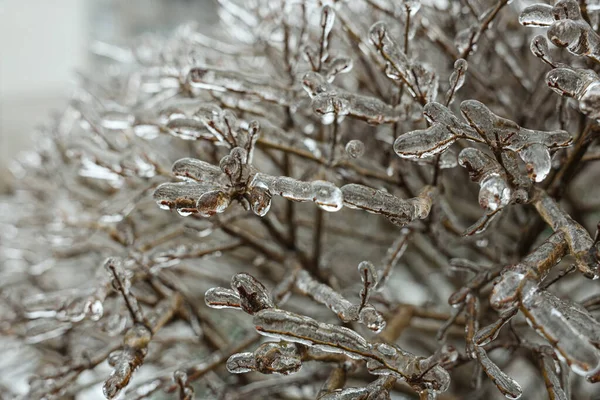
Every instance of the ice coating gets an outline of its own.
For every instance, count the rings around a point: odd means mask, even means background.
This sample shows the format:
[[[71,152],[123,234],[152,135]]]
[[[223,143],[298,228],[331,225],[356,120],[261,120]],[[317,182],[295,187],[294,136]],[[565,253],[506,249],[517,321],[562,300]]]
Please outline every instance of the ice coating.
[[[514,306],[527,280],[532,280],[536,282],[540,282],[546,277],[549,272],[566,254],[568,250],[565,235],[561,230],[554,234],[517,264],[504,270],[499,281],[494,286],[490,298],[490,303],[495,309],[504,310]]]
[[[482,103],[475,100],[466,100],[461,103],[461,112],[470,125],[480,133],[485,136],[487,142],[495,146],[512,150],[520,153],[523,148],[529,145],[536,144],[541,144],[545,146],[549,149],[554,149],[569,146],[572,140],[571,136],[568,132],[561,130],[547,132],[527,129],[521,127],[513,121],[497,116]]]
[[[555,21],[553,10],[553,6],[546,4],[534,4],[523,9],[519,17],[519,21],[522,25],[526,26],[543,27],[551,26]]]
[[[184,158],[175,162],[172,167],[172,171],[173,175],[183,180],[208,183],[211,182],[221,182],[226,183],[225,177],[221,169],[207,162],[193,158]]]
[[[239,294],[235,291],[230,289],[224,288],[216,287],[208,290],[205,294],[205,301],[208,306],[212,308],[228,308],[241,309],[241,300]]]
[[[568,398],[562,386],[560,376],[562,367],[552,348],[548,346],[541,346],[538,351],[539,363],[543,372],[543,376],[550,399],[557,400],[567,400]]]
[[[198,89],[205,89],[220,92],[246,93],[254,95],[265,101],[283,105],[287,105],[291,101],[289,91],[269,83],[268,77],[251,77],[242,75],[237,72],[227,71],[206,67],[197,67],[190,70],[187,79],[191,86]]]
[[[433,192],[433,188],[427,187],[423,190],[419,196],[411,199],[401,199],[384,191],[357,184],[348,184],[341,188],[343,195],[344,205],[350,208],[361,209],[371,213],[380,214],[386,217],[396,224],[402,226],[407,224],[416,219],[423,219],[428,216],[431,208]]]

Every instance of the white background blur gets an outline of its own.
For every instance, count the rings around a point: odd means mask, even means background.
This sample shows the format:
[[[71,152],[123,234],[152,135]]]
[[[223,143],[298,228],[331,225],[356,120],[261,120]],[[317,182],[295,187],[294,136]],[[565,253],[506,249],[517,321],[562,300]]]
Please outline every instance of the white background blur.
[[[0,0],[0,186],[6,174],[2,171],[17,152],[31,146],[34,128],[48,121],[52,111],[60,111],[69,96],[75,71],[91,69],[89,54],[86,50],[92,41],[97,40],[120,43],[147,31],[168,31],[180,23],[194,21],[205,27],[212,25],[216,19],[216,14],[211,0]]]

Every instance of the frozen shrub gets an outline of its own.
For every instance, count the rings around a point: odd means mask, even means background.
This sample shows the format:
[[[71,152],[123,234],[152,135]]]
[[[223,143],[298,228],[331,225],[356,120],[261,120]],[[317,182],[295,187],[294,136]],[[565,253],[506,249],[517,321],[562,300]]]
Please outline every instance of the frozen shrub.
[[[186,24],[169,37],[146,37],[126,48],[102,47],[111,67],[83,77],[68,107],[40,134],[36,150],[19,156],[11,167],[17,183],[0,205],[0,331],[5,352],[0,379],[2,398],[43,399],[123,398],[236,399],[476,399],[485,397],[583,399],[600,390],[600,336],[598,281],[600,275],[599,198],[600,40],[600,7],[590,1],[561,0],[553,4],[503,0],[426,1],[410,0],[257,1],[220,0],[221,28],[207,37]]]

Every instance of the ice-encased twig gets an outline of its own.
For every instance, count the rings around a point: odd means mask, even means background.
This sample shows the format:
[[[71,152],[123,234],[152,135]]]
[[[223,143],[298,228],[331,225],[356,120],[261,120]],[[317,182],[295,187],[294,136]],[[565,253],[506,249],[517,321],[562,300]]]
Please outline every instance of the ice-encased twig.
[[[430,127],[424,130],[411,131],[403,134],[397,138],[394,144],[394,150],[400,157],[409,159],[430,157],[445,151],[456,141],[460,139],[466,139],[481,142],[482,140],[476,132],[468,125],[461,121],[444,105],[434,102],[427,103],[423,110],[423,114],[431,125]]]
[[[244,373],[254,371],[264,374],[273,374],[288,375],[299,371],[302,365],[302,356],[296,344],[282,341],[280,342],[268,342],[261,345],[253,352],[241,353],[237,353],[229,357],[226,364],[228,371],[234,373]]]
[[[335,313],[344,322],[358,321],[374,331],[379,333],[385,326],[385,321],[382,315],[371,305],[365,302],[360,304],[353,304],[329,286],[316,280],[306,270],[300,270],[296,272],[295,283],[296,288],[302,293],[311,297],[316,301],[325,305]]]
[[[579,110],[593,119],[600,120],[600,79],[594,71],[581,69],[573,69],[565,66],[561,66],[548,72],[546,76],[546,81],[549,87],[558,94],[575,99],[578,103]]]
[[[534,202],[535,207],[540,215],[552,228],[556,232],[560,231],[564,233],[566,242],[569,248],[569,252],[576,258],[576,264],[578,269],[586,276],[590,278],[597,279],[600,275],[600,249],[598,243],[595,242],[585,228],[574,220],[544,191],[538,190]]]
[[[172,297],[161,301],[153,311],[147,317],[147,323],[137,322],[126,332],[123,341],[123,347],[115,356],[113,370],[110,375],[105,381],[102,389],[104,394],[108,399],[115,399],[129,383],[133,374],[143,363],[148,351],[148,346],[154,334],[171,319],[174,314],[179,307],[182,300],[180,295],[174,294]]]
[[[403,226],[417,219],[423,219],[428,217],[431,208],[435,189],[431,187],[425,187],[421,192],[419,196],[411,199],[401,199],[384,191],[357,184],[348,184],[341,188],[343,195],[344,205],[350,208],[361,209],[371,213],[383,215],[396,225]]]
[[[303,76],[302,82],[304,89],[308,94],[312,100],[312,105],[313,109],[317,114],[325,116],[343,116],[348,115],[352,117],[364,120],[371,124],[375,124],[394,123],[399,121],[401,116],[401,112],[390,105],[377,98],[351,93],[335,87],[328,82],[323,76],[315,72],[309,72]]]
[[[287,177],[278,177],[272,176],[262,173],[257,173],[253,178],[249,186],[252,188],[258,187],[267,188],[270,193],[274,195],[278,195],[292,201],[303,202],[312,201],[325,211],[335,212],[341,209],[342,205],[342,193],[338,187],[331,183],[326,181],[318,181],[306,182]]]
[[[576,0],[560,0],[553,6],[542,4],[536,4],[524,9],[519,19],[522,25],[548,27],[547,36],[556,46],[566,48],[572,54],[579,56],[586,56],[593,60],[600,62],[600,37],[582,16],[579,4]]]

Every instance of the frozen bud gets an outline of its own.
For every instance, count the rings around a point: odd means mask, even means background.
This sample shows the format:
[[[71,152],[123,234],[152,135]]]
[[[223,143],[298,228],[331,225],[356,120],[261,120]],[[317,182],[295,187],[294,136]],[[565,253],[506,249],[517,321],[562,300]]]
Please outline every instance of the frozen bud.
[[[346,153],[351,157],[353,158],[357,158],[361,157],[364,153],[365,151],[365,147],[363,142],[359,140],[351,140],[346,144],[345,149]]]
[[[467,169],[472,180],[480,184],[479,201],[481,207],[491,211],[495,211],[504,207],[509,204],[511,197],[511,190],[508,183],[503,169],[496,160],[477,149],[473,148],[464,148],[459,155],[459,164]]]
[[[231,180],[236,181],[239,176],[241,175],[242,171],[242,166],[240,162],[230,154],[224,156],[220,161],[219,166],[223,173],[230,177]]]
[[[257,371],[264,374],[276,374],[287,375],[299,371],[302,365],[302,359],[295,344],[284,342],[273,343],[273,341],[260,346],[255,350],[254,354]]]
[[[248,191],[247,196],[251,208],[254,213],[259,216],[265,216],[268,212],[270,208],[271,204],[271,194],[267,188],[262,186],[254,186]]]
[[[402,0],[401,2],[401,6],[410,13],[411,16],[414,16],[419,10],[421,6],[421,0]]]
[[[543,181],[551,170],[551,158],[548,150],[544,145],[535,143],[524,148],[519,154],[522,159],[526,164],[526,168],[528,175],[532,181],[539,182]]]
[[[528,26],[532,26],[539,27],[548,26],[552,25],[555,21],[553,10],[553,6],[546,4],[535,4],[525,8],[521,13],[519,17],[519,21],[521,25]]]
[[[371,213],[380,214],[388,218],[394,223],[398,225],[405,225],[416,219],[423,219],[427,217],[431,208],[432,200],[432,192],[426,189],[417,197],[409,199],[401,199],[382,190],[378,190],[361,185],[355,184],[348,184],[341,188],[344,200],[344,205],[350,208],[361,209]]]
[[[264,286],[260,282],[250,275],[245,273],[239,273],[234,275],[231,282],[231,286],[239,295],[241,308],[247,313],[252,315],[261,310],[272,308],[274,307],[270,294]]]
[[[592,28],[582,16],[578,2],[574,0],[561,0],[554,5],[553,10],[555,20],[547,31],[548,38],[557,46],[567,48],[572,54],[580,56],[587,56],[597,61],[600,60],[599,53],[600,37]]]
[[[546,81],[548,85],[552,90],[561,95],[571,97],[578,99],[583,94],[585,89],[593,82],[598,80],[598,76],[593,71],[585,70],[577,70],[564,67],[551,70],[546,76]]]
[[[231,198],[229,194],[221,190],[214,190],[203,193],[198,199],[196,205],[197,212],[204,217],[209,217],[215,214],[219,213],[223,213],[227,208],[231,202]]]
[[[552,65],[553,63],[550,57],[549,52],[549,45],[547,39],[541,35],[536,35],[532,40],[530,44],[530,49],[533,54],[547,63]]]
[[[313,200],[318,206],[326,211],[331,212],[339,211],[343,205],[343,198],[341,190],[330,182],[324,181],[314,181],[310,183],[313,193]]]
[[[236,291],[226,288],[216,287],[208,290],[205,294],[205,302],[209,307],[214,308],[228,308],[241,309],[241,301],[240,297]]]
[[[558,20],[570,19],[575,20],[582,18],[580,7],[576,0],[560,0],[555,3],[552,11],[555,19]]]
[[[149,343],[152,337],[152,332],[147,327],[142,324],[137,323],[131,328],[127,331],[124,337],[123,341],[124,345],[133,348],[145,348]]]

